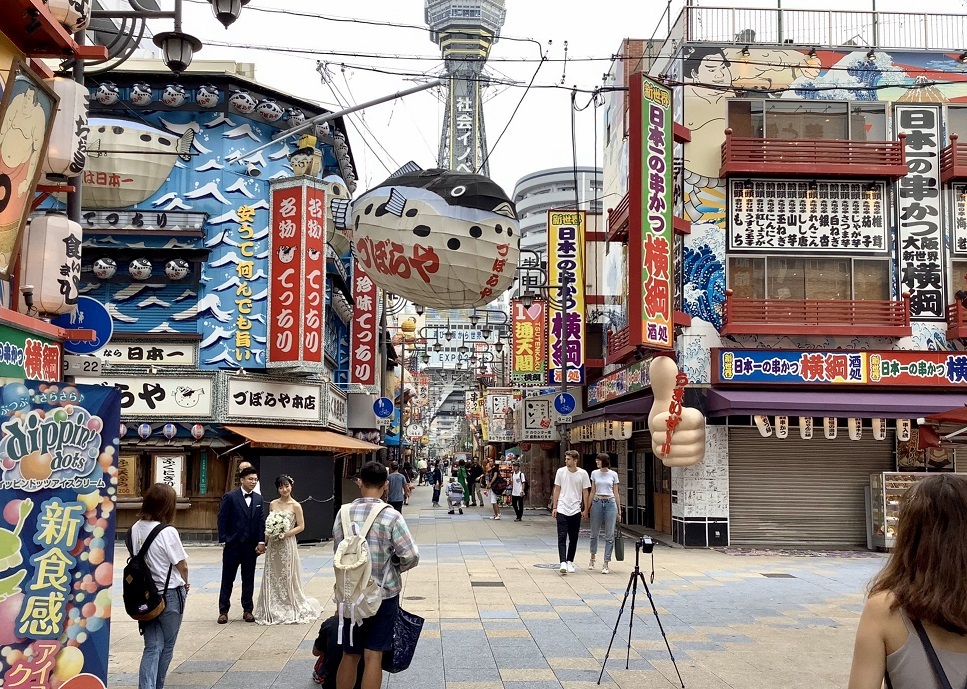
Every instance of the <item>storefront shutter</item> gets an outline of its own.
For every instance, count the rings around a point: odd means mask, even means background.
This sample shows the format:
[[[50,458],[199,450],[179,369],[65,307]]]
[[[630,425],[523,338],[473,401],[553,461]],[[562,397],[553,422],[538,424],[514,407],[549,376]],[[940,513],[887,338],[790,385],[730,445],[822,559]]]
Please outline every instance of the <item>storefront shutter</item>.
[[[892,430],[884,441],[873,440],[870,429],[864,429],[863,440],[851,441],[842,427],[836,440],[825,440],[821,426],[815,427],[813,440],[803,440],[798,437],[798,427],[794,424],[787,439],[763,438],[755,428],[730,428],[729,436],[730,541],[732,545],[772,545],[834,547],[853,547],[866,545],[865,489],[871,474],[893,470],[895,439]]]

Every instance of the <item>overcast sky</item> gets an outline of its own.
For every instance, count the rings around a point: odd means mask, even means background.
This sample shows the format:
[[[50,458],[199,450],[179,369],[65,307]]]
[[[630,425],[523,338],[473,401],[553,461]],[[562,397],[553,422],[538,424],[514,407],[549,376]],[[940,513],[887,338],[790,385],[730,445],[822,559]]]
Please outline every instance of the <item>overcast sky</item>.
[[[425,28],[407,28],[401,25],[424,26],[423,0],[362,0],[352,3],[325,3],[314,0],[252,0],[240,18],[227,32],[216,22],[206,0],[187,0],[184,29],[207,44],[197,59],[227,59],[256,63],[259,82],[337,109],[415,86],[414,76],[373,72],[366,68],[417,74],[435,74],[443,69],[438,50]],[[666,0],[507,0],[507,19],[490,59],[491,72],[497,80],[521,82],[519,87],[491,87],[485,107],[488,145],[495,148],[490,159],[491,175],[510,195],[518,178],[542,168],[572,165],[570,86],[588,89],[599,86],[623,37],[650,38],[665,10]],[[435,165],[443,111],[439,96],[430,91],[371,108],[361,115],[369,129],[361,134],[349,129],[363,190],[383,180],[397,166],[413,160],[427,168]],[[875,4],[880,11],[911,11],[910,0],[782,0],[783,8],[870,9]],[[423,60],[286,53],[215,46],[212,41],[323,51],[378,53],[390,56],[425,56]],[[577,115],[578,164],[595,164],[594,107]],[[257,11],[259,7],[292,10],[395,24],[387,27]],[[928,0],[917,5],[918,9],[941,13],[964,12],[963,0]],[[541,49],[554,61],[544,62],[534,82],[535,86],[560,86],[563,78],[564,88],[531,88],[511,122],[511,116],[538,66]],[[316,70],[316,60],[329,61],[333,87],[322,83]],[[745,0],[731,4],[747,7],[776,7],[776,2]],[[564,41],[569,59],[604,58],[597,60],[568,62],[564,75]],[[155,31],[170,30],[162,21],[152,25]],[[672,1],[673,13],[676,17],[683,0]],[[578,106],[586,105],[590,96],[578,94]],[[702,7],[729,4],[701,0]],[[509,38],[533,38],[541,44],[515,40]],[[510,121],[502,140],[496,141]],[[357,128],[363,124],[353,116]]]

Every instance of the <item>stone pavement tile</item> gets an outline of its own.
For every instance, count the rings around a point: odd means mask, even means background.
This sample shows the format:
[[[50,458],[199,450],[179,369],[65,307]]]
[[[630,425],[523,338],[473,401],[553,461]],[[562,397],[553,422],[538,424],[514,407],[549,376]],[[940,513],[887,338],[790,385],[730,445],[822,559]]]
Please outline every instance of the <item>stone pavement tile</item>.
[[[235,662],[228,660],[186,660],[175,666],[173,662],[171,672],[225,672],[232,668]]]
[[[681,689],[677,681],[673,683],[662,674],[653,670],[649,671],[630,671],[609,669],[608,673],[615,684],[622,689]],[[742,688],[747,689],[747,685],[735,685]]]
[[[476,682],[472,681],[466,682],[454,682],[446,681],[446,689],[500,689],[501,684],[492,682]]]
[[[271,685],[279,676],[279,672],[261,671],[259,672],[229,672],[224,674],[213,686],[218,687],[233,687],[241,689],[259,689]]]
[[[595,681],[583,681],[563,680],[561,681],[562,689],[599,689],[599,687],[617,687],[617,685],[610,681],[610,680],[606,674],[600,685],[597,684],[597,680],[595,677]]]
[[[194,685],[213,686],[227,673],[221,672],[169,672],[165,682],[166,686],[181,686]],[[276,677],[277,673],[270,673],[273,681]]]
[[[448,684],[452,682],[483,682],[496,683],[500,682],[501,678],[500,672],[495,668],[463,668],[459,669],[447,669],[445,673],[445,678]]]
[[[443,662],[444,668],[448,671],[452,670],[471,669],[492,669],[496,670],[498,666],[494,657],[489,653],[481,652],[475,647],[470,647],[475,650],[470,653],[467,649],[463,649],[458,653],[452,653],[443,655]]]
[[[487,635],[489,639],[498,638],[530,638],[531,634],[525,629],[487,629]]]
[[[504,682],[513,681],[553,681],[557,679],[553,670],[549,669],[502,669],[500,672],[500,677]]]
[[[505,681],[503,684],[503,689],[561,689],[561,685],[560,682],[556,680],[532,681]]]
[[[577,669],[555,670],[556,679],[562,682],[569,681],[597,682],[601,668],[596,669]],[[605,673],[605,678],[607,677],[607,673]]]
[[[479,614],[482,619],[516,619],[520,617],[519,613],[515,610],[480,610]]]
[[[600,662],[594,658],[568,657],[562,657],[558,658],[550,657],[546,660],[553,670],[587,670],[600,669]]]
[[[289,658],[289,654],[277,655],[258,657],[247,656],[235,662],[230,669],[235,672],[280,671],[284,668]]]
[[[116,685],[121,686],[138,686],[139,682],[139,675],[136,673],[130,673],[108,674],[108,684],[112,687]]]
[[[440,621],[440,629],[444,631],[455,630],[478,630],[483,628],[481,622],[479,621],[462,621],[458,622],[454,621]]]
[[[537,612],[527,611],[525,612],[521,611],[519,617],[526,620],[545,619],[550,619],[552,620],[561,619],[557,612],[550,611],[546,612]]]

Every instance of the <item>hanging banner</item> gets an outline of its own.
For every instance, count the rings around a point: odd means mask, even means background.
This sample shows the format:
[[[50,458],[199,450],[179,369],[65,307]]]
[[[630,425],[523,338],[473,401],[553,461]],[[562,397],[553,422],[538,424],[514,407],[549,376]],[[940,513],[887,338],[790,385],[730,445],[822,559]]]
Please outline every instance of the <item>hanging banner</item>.
[[[824,428],[824,432],[826,439],[832,440],[837,437],[838,425],[838,418],[834,417],[824,417],[823,422]]]
[[[897,440],[901,442],[905,442],[910,440],[911,432],[911,423],[910,419],[898,419],[895,421]]]
[[[269,268],[268,309],[268,368],[300,368],[306,370],[320,370],[323,366],[323,300],[325,281],[325,214],[324,193],[319,182],[307,176],[272,182],[270,188]]]
[[[673,305],[673,200],[674,182],[673,178],[672,103],[671,90],[643,76],[642,83],[641,186],[641,298],[641,342],[651,348],[670,349],[674,348]],[[631,232],[632,241],[636,233]]]
[[[376,286],[363,269],[359,262],[354,262],[352,279],[353,311],[351,329],[350,362],[350,382],[365,388],[367,392],[376,392],[377,354],[377,328],[378,324],[377,305],[378,291]]]
[[[872,423],[873,435],[874,439],[880,441],[885,440],[886,436],[886,418],[873,418]]]
[[[946,317],[946,304],[944,234],[940,223],[943,217],[940,184],[940,152],[941,148],[940,105],[918,104],[896,104],[894,114],[897,135],[905,134],[904,144],[908,173],[897,181],[898,250],[899,292],[909,292],[911,321],[944,321]]]
[[[511,382],[523,385],[543,385],[547,380],[547,304],[542,301],[536,301],[528,308],[518,300],[511,300],[511,311],[513,324],[512,347]]]
[[[113,388],[63,384],[39,386],[33,395],[21,383],[10,383],[0,390],[6,403],[0,428],[0,457],[3,467],[0,494],[7,545],[0,598],[0,633],[4,647],[4,685],[38,689],[72,685],[73,678],[86,689],[106,687],[109,655],[115,533],[118,433],[120,422],[120,394]]]
[[[585,384],[585,243],[586,211],[548,211],[548,264],[550,285],[560,285],[550,304],[549,353],[550,384],[561,384],[566,352],[567,379],[570,384],[581,385]],[[565,328],[562,310],[555,307],[553,301],[566,308],[567,323]]]
[[[862,425],[862,419],[858,418],[852,418],[848,418],[848,426],[849,436],[852,441],[857,441],[862,439],[863,432]]]
[[[753,415],[753,420],[759,432],[762,437],[771,437],[773,433],[773,429],[768,416],[762,415]]]
[[[788,437],[789,424],[789,420],[787,416],[775,416],[775,434],[777,438],[784,439]]]
[[[800,433],[801,438],[805,440],[811,439],[813,434],[813,417],[800,417],[799,421]]]

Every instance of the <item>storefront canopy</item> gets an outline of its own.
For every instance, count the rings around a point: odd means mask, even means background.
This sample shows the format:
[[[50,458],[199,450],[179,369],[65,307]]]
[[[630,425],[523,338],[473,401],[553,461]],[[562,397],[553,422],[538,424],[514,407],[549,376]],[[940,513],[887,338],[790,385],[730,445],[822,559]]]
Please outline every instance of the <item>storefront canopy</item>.
[[[573,418],[572,425],[598,420],[603,421],[609,420],[616,421],[640,421],[647,418],[652,406],[653,400],[652,394],[641,397],[608,405],[587,411]]]
[[[298,449],[345,454],[364,454],[381,450],[381,446],[329,431],[299,428],[257,427],[247,426],[225,426],[226,429],[247,439],[253,448],[278,449]]]
[[[917,418],[967,405],[967,394],[925,394],[888,391],[876,392],[793,392],[766,390],[709,390],[707,416],[716,417],[735,415],[810,415],[819,417],[892,418]]]

